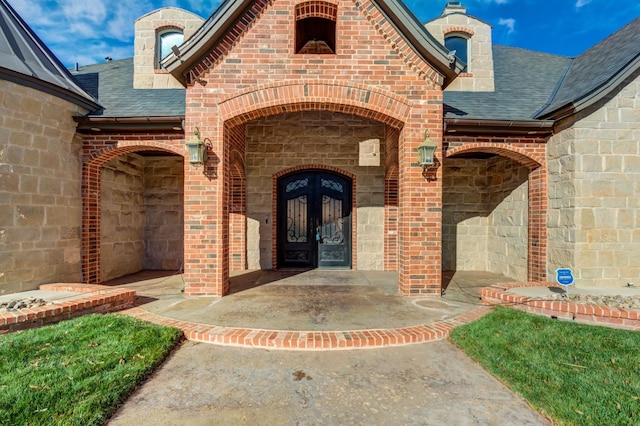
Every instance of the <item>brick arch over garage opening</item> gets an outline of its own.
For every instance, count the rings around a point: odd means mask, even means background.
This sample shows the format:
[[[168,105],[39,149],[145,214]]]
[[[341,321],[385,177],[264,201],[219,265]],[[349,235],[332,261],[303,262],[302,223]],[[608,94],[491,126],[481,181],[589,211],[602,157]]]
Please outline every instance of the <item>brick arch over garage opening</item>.
[[[462,154],[481,153],[495,154],[511,159],[529,169],[528,186],[528,264],[527,273],[529,281],[546,281],[547,228],[546,224],[547,212],[547,168],[545,159],[545,145],[541,143],[528,143],[518,146],[496,143],[473,142],[449,147],[444,154],[447,158]]]
[[[184,151],[166,142],[148,141],[144,142],[138,141],[117,141],[109,140],[103,142],[102,147],[99,142],[92,145],[85,144],[84,153],[85,160],[83,165],[82,186],[83,211],[82,216],[82,260],[83,282],[91,284],[97,284],[102,282],[101,271],[101,170],[105,163],[121,155],[145,151],[152,151],[169,153],[184,157]]]

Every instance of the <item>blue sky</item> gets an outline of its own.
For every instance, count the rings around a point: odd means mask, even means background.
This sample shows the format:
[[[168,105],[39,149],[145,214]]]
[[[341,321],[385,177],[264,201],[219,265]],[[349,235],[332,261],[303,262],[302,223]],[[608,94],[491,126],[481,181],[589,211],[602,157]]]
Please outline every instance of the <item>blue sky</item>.
[[[133,56],[134,21],[139,17],[162,6],[177,6],[207,18],[219,4],[219,0],[9,0],[9,2],[66,66],[70,67],[77,62],[82,66],[104,61],[105,57],[120,59]],[[640,3],[636,0],[461,0],[468,13],[492,25],[494,43],[519,47],[568,56],[576,56],[640,15]],[[447,0],[405,0],[408,7],[424,22],[439,16]]]

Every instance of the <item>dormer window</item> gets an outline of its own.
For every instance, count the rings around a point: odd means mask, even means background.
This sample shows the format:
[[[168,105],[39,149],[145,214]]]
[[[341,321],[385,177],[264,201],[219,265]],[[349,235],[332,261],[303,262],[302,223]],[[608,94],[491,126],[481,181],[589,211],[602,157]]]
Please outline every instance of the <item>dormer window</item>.
[[[312,0],[296,5],[296,20],[295,51],[299,54],[335,54],[336,50],[336,30],[337,6],[328,2],[315,0]]]
[[[445,47],[451,52],[455,51],[455,56],[466,65],[462,72],[468,72],[468,47],[469,41],[468,36],[460,34],[455,34],[451,35],[447,35],[445,38]]]
[[[156,68],[160,69],[162,59],[169,55],[172,52],[171,47],[181,45],[184,39],[183,32],[180,28],[166,28],[157,32],[156,49]]]

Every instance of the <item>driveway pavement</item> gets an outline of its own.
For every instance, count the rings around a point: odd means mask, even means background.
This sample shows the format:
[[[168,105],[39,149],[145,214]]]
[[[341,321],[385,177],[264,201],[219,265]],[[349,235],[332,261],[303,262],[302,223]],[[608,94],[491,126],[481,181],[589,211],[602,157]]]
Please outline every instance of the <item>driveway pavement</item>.
[[[347,351],[305,352],[229,347],[187,342],[131,397],[111,420],[110,425],[377,425],[550,425],[548,421],[534,411],[523,401],[446,340],[422,344],[388,348]]]

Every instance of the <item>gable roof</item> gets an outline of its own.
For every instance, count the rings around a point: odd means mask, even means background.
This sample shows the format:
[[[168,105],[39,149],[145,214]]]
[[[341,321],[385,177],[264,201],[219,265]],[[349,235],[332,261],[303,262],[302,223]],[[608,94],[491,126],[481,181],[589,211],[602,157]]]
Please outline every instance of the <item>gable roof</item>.
[[[185,86],[189,72],[199,64],[200,60],[220,42],[238,19],[243,18],[250,21],[256,17],[249,10],[257,0],[225,0],[221,4],[194,35],[186,41],[173,53],[163,60],[162,65],[167,70]],[[371,0],[381,13],[415,52],[444,76],[444,86],[454,79],[463,68],[463,64],[454,58],[452,63],[450,59],[448,50],[437,41],[426,29],[404,3],[398,0]]]
[[[536,114],[536,118],[548,118],[559,119],[593,104],[607,95],[629,76],[640,69],[640,18],[637,18],[618,31],[584,52],[573,60],[565,76],[559,83],[555,94],[549,102]]]
[[[571,63],[571,58],[518,48],[493,44],[492,48],[493,52],[495,91],[488,92],[445,91],[443,95],[445,118],[483,119],[506,120],[528,120],[533,119],[535,114],[547,101],[553,94],[558,83]]]
[[[55,56],[11,7],[5,0],[0,0],[0,78],[19,84],[39,90],[66,100],[92,111],[98,110],[100,106],[93,97],[84,90]]]

